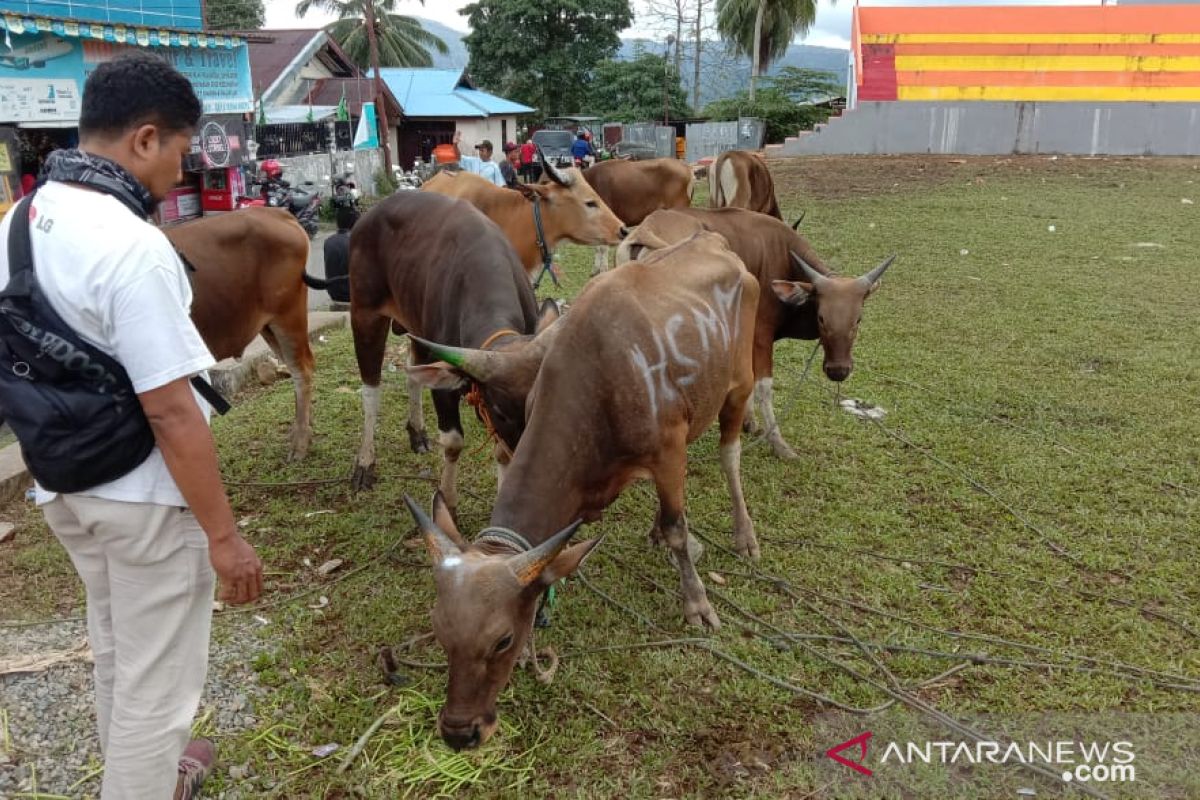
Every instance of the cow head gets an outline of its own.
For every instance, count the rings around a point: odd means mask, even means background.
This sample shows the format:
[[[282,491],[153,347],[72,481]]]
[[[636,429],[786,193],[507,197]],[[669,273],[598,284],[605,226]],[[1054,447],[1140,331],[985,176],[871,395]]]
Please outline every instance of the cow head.
[[[449,675],[446,701],[438,716],[439,733],[448,745],[456,750],[478,746],[493,734],[498,725],[496,698],[510,680],[514,665],[529,639],[539,595],[558,580],[574,572],[600,540],[568,544],[581,523],[577,521],[542,543],[527,550],[522,536],[506,529],[484,529],[473,545],[460,535],[449,509],[439,493],[434,496],[431,520],[410,497],[404,498],[426,542],[434,570],[436,600],[432,612],[433,633],[447,654]]]
[[[510,450],[515,448],[525,427],[525,405],[548,347],[558,329],[554,324],[559,317],[559,307],[551,300],[545,300],[542,306],[535,336],[515,336],[501,340],[495,348],[486,350],[455,347],[430,342],[411,335],[436,362],[408,367],[408,372],[420,383],[431,389],[451,390],[464,389],[473,383],[478,385],[489,416],[497,434]]]
[[[617,245],[628,232],[622,223],[575,168],[560,169],[543,159],[545,180],[537,184],[519,184],[518,188],[529,200],[541,202],[545,234],[550,241],[555,242],[564,238],[582,245]]]
[[[852,278],[822,275],[793,252],[792,257],[796,261],[807,281],[772,280],[772,287],[776,294],[786,305],[797,306],[813,302],[816,306],[818,332],[824,355],[823,369],[828,378],[838,382],[843,381],[850,375],[853,365],[852,351],[866,298],[878,288],[880,278],[896,258],[894,254],[862,277]]]

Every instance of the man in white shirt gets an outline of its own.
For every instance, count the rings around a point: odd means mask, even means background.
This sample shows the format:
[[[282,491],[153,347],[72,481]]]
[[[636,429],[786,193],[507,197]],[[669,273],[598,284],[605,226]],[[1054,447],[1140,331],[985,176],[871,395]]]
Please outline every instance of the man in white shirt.
[[[159,57],[140,50],[100,65],[86,81],[82,103],[79,149],[52,153],[28,214],[34,273],[50,305],[77,334],[118,361],[127,372],[157,442],[148,458],[119,478],[72,494],[56,494],[37,487],[36,498],[52,531],[65,547],[86,588],[89,637],[94,656],[97,717],[105,764],[101,800],[183,800],[194,797],[215,760],[212,743],[188,739],[205,680],[215,572],[225,601],[246,604],[262,593],[262,565],[254,550],[239,534],[219,473],[206,402],[192,389],[190,379],[213,365],[213,359],[190,319],[191,290],[185,271],[165,235],[146,220],[154,207],[179,180],[182,158],[188,151],[202,107],[187,79]],[[9,283],[8,242],[12,213],[0,225],[0,287]]]
[[[456,131],[452,142],[459,153],[459,165],[463,171],[470,172],[481,176],[498,186],[505,187],[506,183],[498,165],[492,161],[493,147],[491,142],[485,139],[476,144],[475,148],[479,156],[467,156],[462,154],[460,146],[461,136],[461,131]]]

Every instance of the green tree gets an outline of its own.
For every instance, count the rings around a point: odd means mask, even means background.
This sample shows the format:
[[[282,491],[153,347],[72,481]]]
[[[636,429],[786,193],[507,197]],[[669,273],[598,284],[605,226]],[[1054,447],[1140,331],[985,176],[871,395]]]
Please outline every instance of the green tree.
[[[846,89],[833,72],[788,66],[780,69],[777,74],[767,78],[772,88],[796,100],[805,100],[835,96],[841,96]]]
[[[303,18],[312,8],[336,14],[340,18],[328,27],[330,34],[353,61],[364,70],[380,67],[423,67],[433,65],[430,48],[444,55],[449,52],[447,45],[440,38],[424,29],[416,18],[394,13],[400,0],[301,0],[296,7],[296,15]],[[371,56],[372,37],[378,50],[378,64]],[[374,18],[374,31],[365,23],[368,18]]]
[[[209,3],[206,8],[206,27],[211,30],[255,30],[261,28],[265,19],[265,12],[263,0],[221,0],[221,2]]]
[[[595,69],[588,92],[588,112],[601,115],[608,120],[628,122],[662,119],[666,106],[672,119],[687,118],[691,112],[679,75],[668,60],[659,55],[641,53],[632,61],[611,60],[602,62]]]
[[[815,20],[817,4],[816,0],[717,0],[717,24],[719,32],[733,50],[752,59],[750,98],[754,99],[758,78],[771,62],[785,54],[795,34],[808,32]]]
[[[461,9],[472,31],[464,40],[470,55],[470,74],[485,88],[537,108],[547,116],[584,110],[592,74],[599,63],[615,55],[620,45],[619,33],[632,23],[633,16],[629,0],[477,0]]]

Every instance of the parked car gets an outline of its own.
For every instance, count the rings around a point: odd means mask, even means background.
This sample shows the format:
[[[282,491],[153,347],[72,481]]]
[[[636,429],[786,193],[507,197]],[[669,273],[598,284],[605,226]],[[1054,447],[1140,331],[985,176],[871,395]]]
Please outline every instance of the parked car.
[[[566,168],[573,165],[571,147],[575,137],[570,131],[542,129],[535,132],[531,138],[534,144],[538,146],[546,159],[556,167]]]

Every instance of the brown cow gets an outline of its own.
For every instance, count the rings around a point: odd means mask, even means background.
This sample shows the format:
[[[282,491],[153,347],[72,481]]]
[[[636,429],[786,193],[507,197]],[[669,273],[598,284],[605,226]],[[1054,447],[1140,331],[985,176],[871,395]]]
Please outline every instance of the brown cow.
[[[782,219],[774,188],[773,178],[762,157],[755,152],[739,150],[721,152],[709,170],[709,208],[731,207],[748,209]]]
[[[734,543],[741,554],[757,559],[758,545],[743,496],[740,478],[740,426],[753,384],[751,360],[753,320],[760,287],[718,235],[705,233],[593,280],[555,327],[527,404],[528,424],[499,492],[489,525],[472,544],[461,535],[440,497],[434,498],[432,522],[409,500],[434,562],[437,597],[432,616],[434,633],[449,655],[448,699],[439,716],[440,735],[455,749],[477,745],[493,733],[497,724],[495,703],[529,637],[538,596],[547,587],[575,570],[599,539],[567,546],[580,521],[595,521],[631,481],[647,477],[655,482],[660,507],[650,537],[669,546],[680,574],[687,623],[720,626],[689,552],[684,508],[688,445],[719,419],[722,468],[732,496]],[[473,381],[523,368],[516,357],[501,353],[434,348],[434,355],[453,359]]]
[[[375,480],[374,434],[380,406],[380,379],[389,329],[401,335],[407,332],[436,341],[511,354],[516,363],[550,341],[545,336],[533,347],[528,346],[538,320],[534,294],[524,270],[500,228],[468,203],[431,192],[400,192],[375,205],[356,225],[351,236],[350,262],[351,323],[357,360],[363,383],[364,433],[351,480],[354,489],[370,488]],[[515,448],[525,421],[524,404],[541,356],[537,355],[528,371],[511,370],[508,380],[495,379],[482,388],[483,412],[507,448]],[[440,486],[452,508],[456,503],[456,465],[464,443],[458,403],[463,394],[461,380],[432,384],[444,461]],[[417,366],[409,381],[409,434],[411,447],[419,453],[428,449],[421,403],[422,386],[417,379],[428,356],[420,341],[410,342],[410,356]]]
[[[422,186],[422,190],[459,198],[472,204],[502,229],[532,279],[539,275],[557,244],[564,239],[586,245],[617,244],[627,232],[620,219],[615,216],[575,169],[557,169],[547,162],[546,180],[539,184],[518,184],[518,191],[498,186],[473,173],[442,171]],[[540,215],[542,235],[538,235],[536,215]]]
[[[288,211],[275,208],[252,208],[186,223],[165,230],[167,237],[194,271],[189,271],[194,293],[191,315],[203,339],[216,359],[240,357],[247,345],[260,333],[278,358],[287,365],[292,377],[296,398],[296,412],[290,438],[290,459],[302,459],[310,447],[314,360],[308,337],[308,287],[325,290],[330,284],[305,273],[309,249],[308,235]]]
[[[638,225],[649,215],[659,209],[681,208],[690,206],[694,185],[694,178],[691,168],[681,161],[671,158],[660,158],[643,161],[612,160],[601,162],[583,171],[584,178],[622,222],[629,227]],[[599,247],[596,251],[593,275],[608,269],[608,247]]]
[[[755,396],[767,437],[776,455],[787,460],[797,456],[781,435],[773,410],[773,344],[781,338],[820,340],[824,353],[823,369],[829,379],[839,382],[849,377],[853,367],[852,351],[866,298],[878,288],[879,279],[891,263],[893,256],[860,278],[835,277],[803,236],[781,221],[744,209],[725,208],[716,210],[696,209],[655,212],[622,243],[617,256],[618,264],[672,244],[705,229],[721,234],[760,284],[754,347]],[[755,426],[751,412],[748,429]]]

